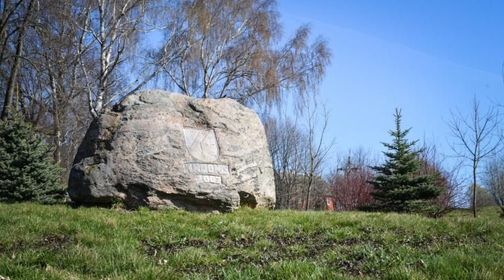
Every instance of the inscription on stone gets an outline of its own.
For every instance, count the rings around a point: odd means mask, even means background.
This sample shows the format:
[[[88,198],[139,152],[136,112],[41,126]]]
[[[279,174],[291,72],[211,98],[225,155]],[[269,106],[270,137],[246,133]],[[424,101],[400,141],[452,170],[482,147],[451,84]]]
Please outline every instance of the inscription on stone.
[[[187,170],[191,173],[196,174],[220,175],[228,175],[229,173],[228,166],[226,165],[219,164],[197,163],[187,163],[186,166]]]
[[[212,183],[221,184],[221,178],[220,176],[204,175],[197,175],[196,178],[196,182],[199,183]]]
[[[210,162],[215,162],[219,156],[219,151],[216,136],[214,130],[209,130],[190,128],[184,128],[184,137],[188,152],[194,159],[201,162],[190,162],[185,164],[186,170],[190,173],[195,175],[195,179],[197,183],[210,183],[221,184],[222,180],[221,175],[229,175],[229,169],[227,165],[212,163]]]
[[[216,137],[214,130],[209,130],[190,128],[183,128],[184,136],[187,149],[191,156],[195,159],[204,162],[212,162],[218,160],[219,152]]]

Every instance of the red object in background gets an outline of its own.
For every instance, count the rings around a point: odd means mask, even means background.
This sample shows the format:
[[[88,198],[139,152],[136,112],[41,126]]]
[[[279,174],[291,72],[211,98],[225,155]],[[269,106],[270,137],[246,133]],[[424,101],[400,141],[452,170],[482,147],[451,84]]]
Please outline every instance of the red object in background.
[[[325,198],[326,206],[326,210],[329,211],[333,211],[335,210],[334,203],[334,198],[331,196],[326,196]]]
[[[372,195],[371,195],[373,188],[369,182],[373,177],[372,171],[364,166],[351,169],[344,169],[345,173],[334,175],[332,179],[333,201],[333,207],[338,211],[350,211],[358,209],[361,206],[369,204],[373,199]]]

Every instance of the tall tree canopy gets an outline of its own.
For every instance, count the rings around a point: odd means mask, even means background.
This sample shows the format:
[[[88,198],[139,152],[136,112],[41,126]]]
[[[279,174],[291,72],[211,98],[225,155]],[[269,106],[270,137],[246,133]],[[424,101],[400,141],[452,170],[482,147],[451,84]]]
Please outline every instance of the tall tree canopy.
[[[322,39],[311,40],[309,27],[303,26],[289,39],[283,39],[275,0],[158,0],[56,0],[46,1],[24,0],[0,0],[0,103],[4,120],[18,111],[51,144],[54,161],[64,167],[70,166],[77,147],[90,122],[98,118],[106,108],[122,98],[142,88],[163,86],[167,89],[197,97],[214,98],[231,97],[245,104],[277,104],[286,92],[305,94],[314,90],[324,75],[331,56],[326,44]],[[161,39],[160,44],[152,43]],[[160,83],[148,83],[153,80]]]
[[[169,14],[164,22],[165,38],[164,46],[155,56],[157,65],[163,69],[162,73],[170,85],[174,85],[178,90],[187,95],[206,98],[221,98],[226,97],[236,99],[243,103],[274,103],[280,100],[283,92],[292,91],[303,94],[315,88],[322,78],[330,59],[330,53],[326,43],[320,39],[310,43],[310,29],[306,26],[301,26],[294,35],[282,45],[281,26],[278,19],[275,0],[183,0],[170,9],[165,9]]]

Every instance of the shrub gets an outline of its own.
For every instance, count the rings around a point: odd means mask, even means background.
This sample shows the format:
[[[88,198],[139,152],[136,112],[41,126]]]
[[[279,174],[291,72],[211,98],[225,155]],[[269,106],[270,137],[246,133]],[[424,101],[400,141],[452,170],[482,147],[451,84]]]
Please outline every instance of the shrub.
[[[19,117],[13,117],[13,119],[5,121],[0,121],[0,201],[8,202],[33,201],[44,203],[52,203],[63,202],[65,194],[63,187],[60,181],[61,170],[57,165],[53,163],[49,155],[49,149],[42,138],[34,131],[29,123],[25,122]]]

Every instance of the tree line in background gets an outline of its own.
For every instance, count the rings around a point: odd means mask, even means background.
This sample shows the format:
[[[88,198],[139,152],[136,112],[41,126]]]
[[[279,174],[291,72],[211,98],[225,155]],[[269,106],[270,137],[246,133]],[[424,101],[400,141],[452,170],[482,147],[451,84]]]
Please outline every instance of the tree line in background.
[[[58,185],[54,178],[64,185],[77,148],[90,123],[98,119],[105,109],[141,89],[152,87],[171,89],[190,96],[202,98],[230,98],[264,112],[264,121],[274,167],[278,209],[316,209],[353,210],[372,207],[383,210],[412,211],[412,205],[420,201],[429,202],[432,215],[439,216],[458,204],[462,184],[458,172],[462,169],[446,170],[434,146],[416,147],[416,143],[396,139],[404,132],[396,129],[394,142],[386,145],[385,163],[381,165],[366,152],[358,150],[340,158],[331,158],[335,142],[327,138],[328,112],[316,102],[317,87],[323,78],[331,56],[326,42],[320,38],[313,39],[308,26],[302,25],[290,36],[283,36],[275,0],[76,0],[72,1],[0,0],[0,89],[1,114],[0,195],[2,200],[31,200],[48,201],[44,196],[62,200],[61,192],[49,186],[47,194],[38,187]],[[470,195],[475,215],[479,197],[490,197],[504,210],[503,186],[504,166],[501,156],[500,116],[494,108],[484,115],[476,101],[472,118],[467,120],[456,114],[450,126],[458,142],[452,147],[457,156],[471,163],[472,181]],[[297,119],[271,113],[271,106],[284,107],[288,96],[295,101]],[[483,178],[482,185],[478,185],[478,178]],[[399,167],[402,173],[392,171]]]
[[[441,216],[456,208],[470,206],[475,217],[477,208],[498,205],[504,214],[504,167],[502,153],[502,134],[499,111],[494,107],[483,109],[475,98],[470,115],[453,114],[449,127],[453,133],[451,149],[453,153],[448,156],[440,154],[434,145],[422,144],[406,139],[410,129],[403,130],[401,126],[401,112],[396,110],[395,119],[395,129],[390,131],[392,143],[385,143],[384,161],[372,157],[370,153],[360,149],[330,160],[327,150],[332,150],[332,145],[323,146],[322,153],[310,157],[309,150],[317,150],[309,144],[310,125],[298,125],[299,119],[294,121],[286,117],[279,119],[270,119],[265,122],[274,167],[277,190],[277,209],[307,209],[305,205],[310,205],[310,209],[327,209],[336,211],[367,210],[423,213],[435,217]],[[310,161],[315,159],[321,162],[320,168],[316,169],[317,187],[310,197],[310,186],[306,182],[307,177],[306,166],[310,166]],[[450,169],[446,168],[446,160],[461,159]],[[471,172],[471,178],[466,178],[464,174],[468,168]],[[329,165],[331,169],[328,175],[323,172]],[[317,137],[325,137],[324,130]],[[483,185],[477,184],[482,179]]]
[[[266,122],[266,129],[275,172],[275,179],[277,190],[277,209],[306,209],[306,205],[311,205],[311,209],[326,209],[338,211],[367,210],[405,212],[422,212],[437,217],[456,207],[458,192],[461,186],[456,173],[444,170],[435,146],[417,147],[417,141],[409,141],[406,137],[410,129],[402,130],[401,125],[401,114],[398,110],[395,115],[396,127],[390,133],[394,141],[385,144],[385,162],[380,165],[378,159],[371,158],[370,154],[361,148],[336,159],[328,176],[323,174],[323,168],[332,165],[328,155],[333,145],[322,145],[321,154],[316,153],[311,156],[309,150],[318,150],[309,144],[309,126],[298,125],[287,118],[283,122],[273,119]],[[310,160],[317,160],[322,162],[314,172],[317,179],[316,191],[310,196],[310,187],[307,183],[307,166],[312,166]],[[318,137],[324,137],[324,133],[319,133]],[[325,143],[319,138],[317,143]]]
[[[302,26],[289,38],[282,37],[275,1],[265,0],[190,0],[168,1],[132,0],[78,0],[72,1],[0,0],[0,78],[2,110],[2,119],[6,120],[16,113],[20,114],[51,142],[54,161],[66,169],[71,165],[75,151],[90,122],[100,116],[104,109],[124,97],[146,87],[161,87],[173,89],[186,95],[203,98],[232,98],[250,106],[269,106],[280,102],[285,93],[290,92],[303,96],[311,92],[322,78],[331,57],[326,43],[320,39],[311,39],[309,27]],[[159,41],[154,47],[151,41]]]

